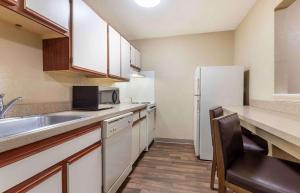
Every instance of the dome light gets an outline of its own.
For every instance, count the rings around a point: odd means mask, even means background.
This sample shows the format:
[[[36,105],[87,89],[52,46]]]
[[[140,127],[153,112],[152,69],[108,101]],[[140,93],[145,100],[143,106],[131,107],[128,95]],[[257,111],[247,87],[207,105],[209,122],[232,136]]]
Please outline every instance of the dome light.
[[[135,2],[139,5],[143,7],[150,8],[157,6],[160,2],[160,0],[135,0]]]

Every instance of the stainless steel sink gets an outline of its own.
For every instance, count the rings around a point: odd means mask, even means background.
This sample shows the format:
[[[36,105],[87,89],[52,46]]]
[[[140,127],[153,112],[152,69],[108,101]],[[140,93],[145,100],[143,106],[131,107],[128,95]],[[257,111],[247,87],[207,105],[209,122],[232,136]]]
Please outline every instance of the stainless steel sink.
[[[46,115],[44,116],[34,116],[30,117],[14,118],[0,120],[0,138],[6,137],[26,132],[32,131],[36,129],[40,129],[44,127],[53,125],[83,118],[86,116],[68,116],[50,115]]]

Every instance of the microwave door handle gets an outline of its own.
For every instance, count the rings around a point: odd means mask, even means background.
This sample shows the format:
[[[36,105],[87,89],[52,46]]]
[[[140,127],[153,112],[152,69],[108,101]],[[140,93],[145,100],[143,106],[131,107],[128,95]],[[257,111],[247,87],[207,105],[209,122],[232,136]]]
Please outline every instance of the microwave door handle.
[[[116,91],[113,91],[112,98],[113,104],[117,104],[116,103],[118,99]]]

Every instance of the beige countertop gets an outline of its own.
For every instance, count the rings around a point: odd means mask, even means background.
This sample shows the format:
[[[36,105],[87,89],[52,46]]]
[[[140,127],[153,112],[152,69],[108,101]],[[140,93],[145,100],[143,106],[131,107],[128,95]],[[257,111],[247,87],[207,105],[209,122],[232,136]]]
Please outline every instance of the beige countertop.
[[[224,107],[225,112],[234,113],[238,113],[241,120],[246,122],[269,133],[290,143],[300,148],[300,116],[291,115],[274,111],[267,110],[249,106],[237,106],[235,107]]]
[[[19,147],[38,141],[57,135],[79,128],[93,123],[102,121],[106,119],[121,115],[127,113],[135,111],[146,107],[146,105],[138,104],[120,104],[111,109],[100,111],[69,111],[50,114],[53,115],[80,115],[86,117],[79,119],[46,127],[28,132],[22,133],[8,137],[0,138],[0,153],[6,151]]]

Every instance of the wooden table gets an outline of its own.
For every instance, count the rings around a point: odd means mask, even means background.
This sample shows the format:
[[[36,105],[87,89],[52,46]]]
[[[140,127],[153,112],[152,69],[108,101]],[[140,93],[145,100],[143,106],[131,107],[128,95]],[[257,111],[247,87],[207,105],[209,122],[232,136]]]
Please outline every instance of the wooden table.
[[[300,163],[300,117],[283,113],[267,110],[249,106],[237,106],[235,107],[224,107],[225,112],[226,114],[233,113],[238,113],[241,123],[241,125],[255,134],[263,138],[268,141],[269,147],[269,155],[298,162]]]

